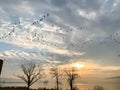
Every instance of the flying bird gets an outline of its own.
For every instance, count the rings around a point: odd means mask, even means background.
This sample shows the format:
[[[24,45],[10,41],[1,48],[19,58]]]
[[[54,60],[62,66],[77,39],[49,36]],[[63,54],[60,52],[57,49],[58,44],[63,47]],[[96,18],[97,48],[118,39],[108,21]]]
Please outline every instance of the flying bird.
[[[47,18],[49,15],[49,13],[47,13]]]
[[[51,26],[54,27],[54,25]]]
[[[81,31],[83,29],[81,26]]]

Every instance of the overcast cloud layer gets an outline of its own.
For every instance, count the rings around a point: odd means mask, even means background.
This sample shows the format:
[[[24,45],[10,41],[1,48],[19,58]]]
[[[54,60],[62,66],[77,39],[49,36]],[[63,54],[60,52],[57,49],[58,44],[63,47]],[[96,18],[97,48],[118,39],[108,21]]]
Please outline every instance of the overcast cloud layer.
[[[6,63],[9,64],[13,59],[14,64],[20,62],[18,63],[22,63],[27,61],[40,62],[45,63],[50,63],[63,64],[70,63],[74,61],[84,61],[91,62],[102,65],[111,66],[119,66],[120,60],[120,48],[119,50],[120,44],[120,0],[18,0],[0,0],[0,54],[0,58],[6,59]]]

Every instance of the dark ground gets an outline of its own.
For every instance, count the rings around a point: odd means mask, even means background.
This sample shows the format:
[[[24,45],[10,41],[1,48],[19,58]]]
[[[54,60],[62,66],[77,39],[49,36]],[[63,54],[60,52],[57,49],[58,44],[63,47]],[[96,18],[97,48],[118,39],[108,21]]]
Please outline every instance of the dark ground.
[[[0,90],[29,90],[25,87],[0,87]],[[56,90],[54,89],[50,89],[41,88],[37,89],[29,89],[32,90]]]

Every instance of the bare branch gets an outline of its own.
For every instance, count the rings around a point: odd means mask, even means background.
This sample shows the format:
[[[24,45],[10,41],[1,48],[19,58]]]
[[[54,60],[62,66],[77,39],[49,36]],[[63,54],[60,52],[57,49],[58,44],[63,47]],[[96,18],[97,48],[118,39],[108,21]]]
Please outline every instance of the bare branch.
[[[24,65],[26,64],[22,64],[21,67],[22,70],[24,74],[23,76],[17,75],[16,76],[24,81],[27,85],[28,89],[29,89],[31,85],[32,85],[36,82],[43,77],[44,74],[42,73],[42,69],[37,67],[34,63],[27,63],[29,64]]]
[[[78,78],[79,75],[76,73],[76,69],[74,68],[70,68],[72,69],[65,69],[64,71],[65,73],[68,77],[68,81],[70,86],[70,90],[73,90],[73,81],[77,78]]]

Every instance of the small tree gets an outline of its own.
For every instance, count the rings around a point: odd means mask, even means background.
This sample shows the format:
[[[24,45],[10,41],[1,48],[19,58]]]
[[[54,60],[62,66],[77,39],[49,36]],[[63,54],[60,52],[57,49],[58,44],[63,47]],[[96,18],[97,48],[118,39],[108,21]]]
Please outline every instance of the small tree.
[[[73,83],[76,78],[78,78],[79,75],[76,73],[76,69],[72,67],[73,68],[64,70],[65,74],[67,75],[70,88],[70,90],[74,90],[73,85]]]
[[[51,73],[54,78],[55,76],[56,82],[56,90],[59,90],[59,84],[61,84],[59,80],[59,79],[61,75],[59,70],[58,67],[53,67],[55,68],[51,68],[50,73]]]
[[[17,77],[23,80],[27,85],[28,90],[29,90],[31,85],[32,85],[40,79],[42,78],[43,74],[41,71],[42,71],[42,69],[37,67],[36,64],[32,63],[27,63],[29,64],[22,64],[21,66],[22,72],[25,74],[21,76],[19,75],[17,75]]]

